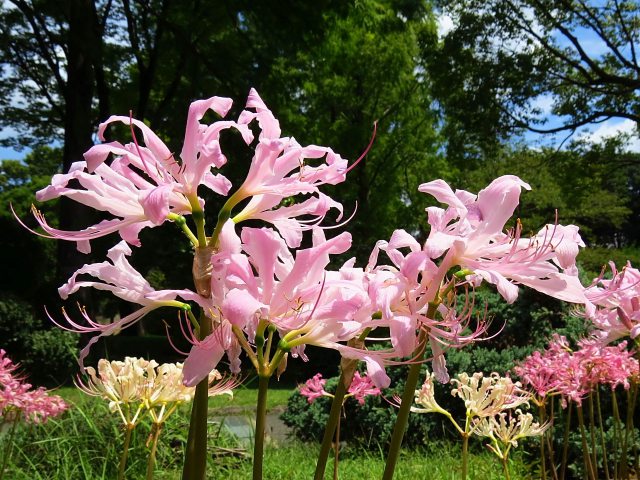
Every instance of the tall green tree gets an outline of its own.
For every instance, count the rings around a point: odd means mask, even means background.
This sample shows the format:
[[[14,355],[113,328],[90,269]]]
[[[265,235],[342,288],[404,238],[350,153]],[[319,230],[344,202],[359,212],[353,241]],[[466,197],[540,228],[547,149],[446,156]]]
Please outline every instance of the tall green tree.
[[[296,137],[304,141],[329,145],[346,158],[355,159],[364,151],[373,133],[373,124],[377,121],[377,133],[373,146],[363,162],[350,173],[351,179],[334,193],[346,206],[348,216],[357,205],[357,212],[349,227],[354,234],[355,253],[360,260],[365,260],[376,240],[389,237],[396,227],[418,233],[424,223],[424,202],[417,190],[418,184],[432,178],[448,174],[447,167],[437,152],[438,139],[434,128],[435,120],[429,88],[419,56],[420,49],[436,42],[435,24],[428,5],[420,1],[407,2],[368,0],[351,3],[346,11],[325,12],[324,21],[329,27],[321,41],[307,51],[301,51],[292,59],[282,57],[277,60],[269,79],[267,100],[277,111]]]
[[[608,0],[602,2],[583,0],[455,0],[439,2],[441,14],[451,19],[453,27],[443,38],[438,49],[424,51],[434,83],[434,93],[442,106],[446,122],[445,130],[452,150],[460,157],[465,150],[473,152],[494,151],[497,144],[523,129],[544,133],[565,132],[570,133],[582,126],[615,118],[627,119],[637,123],[640,119],[640,64],[638,60],[640,40],[640,6],[636,1]],[[557,123],[549,124],[549,112],[556,116]]]

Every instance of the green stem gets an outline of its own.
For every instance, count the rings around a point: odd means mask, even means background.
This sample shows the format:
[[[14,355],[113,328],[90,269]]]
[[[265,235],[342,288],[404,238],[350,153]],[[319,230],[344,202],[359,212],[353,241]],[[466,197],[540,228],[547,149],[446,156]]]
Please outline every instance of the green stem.
[[[153,480],[154,472],[155,468],[157,447],[159,436],[162,428],[162,424],[154,422],[152,426],[152,443],[147,465],[146,480]]]
[[[581,433],[581,437],[583,453],[583,459],[585,468],[585,472],[590,480],[597,480],[591,463],[591,458],[588,450],[588,446],[586,437],[586,433],[582,408],[581,406],[578,406],[577,409],[579,424]]]
[[[561,474],[560,476],[561,480],[565,480],[565,476],[567,464],[568,456],[569,433],[571,424],[572,404],[573,403],[569,403],[567,410],[567,414],[563,438],[563,446],[561,468]]]
[[[383,476],[383,480],[392,480],[397,462],[400,452],[403,439],[408,422],[410,410],[414,402],[416,388],[418,384],[422,364],[421,360],[424,354],[425,347],[427,336],[427,332],[423,330],[419,333],[418,344],[413,356],[413,362],[410,366],[403,393],[401,403],[396,419],[392,436],[386,464]],[[427,318],[433,318],[435,314],[437,307],[436,303],[430,303],[426,314]]]
[[[547,476],[546,471],[546,461],[545,448],[544,437],[547,432],[543,433],[543,437],[540,442],[540,455],[541,477],[542,480],[546,480]],[[539,408],[540,423],[543,424],[546,419],[546,411],[544,405],[540,403]]]
[[[631,429],[633,424],[633,415],[632,400],[631,389],[626,390],[627,404],[627,412],[624,436],[623,439],[622,451],[621,468],[621,477],[626,479],[628,476],[628,448],[629,438],[631,433]]]
[[[123,449],[120,460],[118,472],[118,480],[123,480],[125,477],[125,472],[128,455],[132,432],[135,427],[135,425],[129,423],[125,425],[125,435]]]
[[[592,464],[594,468],[594,473],[597,473],[597,448],[596,433],[594,405],[593,396],[593,392],[591,392],[587,398],[588,402],[589,412],[589,420],[590,436],[591,446]]]
[[[256,411],[256,422],[254,444],[253,467],[253,480],[262,480],[265,432],[266,420],[266,412],[268,387],[270,376],[261,376],[259,378],[259,387]]]
[[[619,411],[619,407],[616,393],[615,389],[612,389],[612,404],[614,419],[614,446],[612,450],[614,469],[614,479],[618,479],[618,475],[620,466],[620,462],[621,460],[618,456],[618,452],[621,447],[621,425],[622,425]]]
[[[344,376],[344,368],[341,373],[332,403],[329,418],[326,424],[323,438],[314,476],[314,480],[323,480],[327,461],[335,431],[340,421],[341,410],[347,390],[346,383]]]
[[[598,415],[598,424],[600,432],[601,445],[602,449],[603,461],[605,472],[605,476],[606,480],[610,480],[610,475],[609,471],[607,454],[606,443],[604,428],[604,424],[602,414],[601,401],[598,387],[596,387],[596,404]]]
[[[197,384],[192,407],[189,430],[182,476],[182,480],[204,480],[206,471],[207,455],[207,431],[208,409],[208,399],[209,381],[207,376]],[[198,333],[199,339],[205,339],[212,331],[212,327],[211,320],[202,313],[200,321],[200,329]]]
[[[416,361],[416,363],[411,364],[405,385],[400,407],[397,416],[392,436],[385,469],[383,476],[383,480],[392,480],[401,447],[402,442],[408,421],[411,406],[414,402],[415,392],[419,379],[422,363]]]
[[[547,442],[547,449],[549,453],[549,459],[551,467],[551,470],[554,480],[558,480],[558,474],[555,461],[555,454],[553,446],[552,437],[552,431],[548,430],[544,432],[542,440]],[[550,406],[550,413],[549,418],[554,419],[555,415],[554,407],[555,403],[553,397],[551,397]]]
[[[502,463],[505,476],[505,480],[509,480],[511,479],[509,471],[508,462],[508,458],[506,455],[501,459],[502,461]]]
[[[198,247],[199,243],[198,239],[193,233],[186,223],[186,219],[181,215],[171,213],[168,215],[168,219],[178,226],[190,241],[194,247]]]
[[[334,433],[340,421],[340,416],[346,393],[353,380],[357,365],[357,360],[343,358],[341,362],[338,385],[334,394],[328,420],[325,425],[325,429],[317,462],[314,476],[314,480],[322,480],[324,476],[326,465],[331,447],[331,443]],[[371,329],[367,328],[362,332],[360,336],[349,341],[348,346],[356,348],[364,348],[364,342]]]
[[[7,445],[3,453],[3,457],[2,466],[0,469],[0,480],[4,478],[5,469],[6,469],[8,461],[11,456],[13,448],[13,441],[15,433],[20,417],[20,411],[18,411],[12,425],[7,441]]]
[[[462,451],[462,471],[461,476],[462,480],[466,480],[468,472],[468,451],[469,433],[465,432],[463,436]]]
[[[336,427],[335,434],[334,460],[333,475],[333,480],[338,480],[339,455],[340,439],[340,426],[341,420],[339,419]]]

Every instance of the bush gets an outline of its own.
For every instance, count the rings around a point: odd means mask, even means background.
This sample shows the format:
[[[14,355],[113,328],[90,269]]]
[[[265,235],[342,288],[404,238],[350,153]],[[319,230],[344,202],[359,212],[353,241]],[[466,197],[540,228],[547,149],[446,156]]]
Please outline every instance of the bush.
[[[584,319],[571,315],[566,305],[527,289],[521,289],[520,296],[514,304],[507,304],[494,290],[485,287],[476,292],[475,302],[479,311],[493,321],[488,335],[496,337],[459,349],[450,349],[447,353],[447,368],[451,376],[464,372],[471,373],[476,372],[509,374],[516,364],[536,349],[544,348],[553,331],[568,336],[570,340],[579,338],[585,331]],[[345,440],[367,445],[386,444],[395,425],[396,412],[387,399],[402,395],[408,367],[391,367],[386,370],[391,379],[391,387],[382,392],[384,397],[367,397],[365,405],[360,406],[353,399],[346,402],[341,437]],[[283,421],[294,430],[297,437],[303,440],[321,440],[330,408],[331,398],[321,398],[311,405],[297,391],[290,397],[287,410],[282,416]],[[438,439],[458,439],[458,434],[444,416],[436,414],[410,415],[404,444],[410,446],[422,446],[427,438],[431,441]],[[459,419],[463,419],[464,407],[462,401],[450,395],[451,386],[436,383],[436,398],[439,404]],[[331,394],[335,389],[337,378],[328,379],[325,389]],[[421,378],[425,377],[426,371],[432,368],[427,362],[422,368]]]
[[[78,336],[72,333],[63,331],[46,324],[35,315],[31,306],[26,302],[11,294],[0,294],[0,337],[3,341],[0,345],[14,361],[20,363],[25,373],[29,378],[29,382],[35,385],[57,386],[68,381],[73,371],[77,369],[76,362]]]

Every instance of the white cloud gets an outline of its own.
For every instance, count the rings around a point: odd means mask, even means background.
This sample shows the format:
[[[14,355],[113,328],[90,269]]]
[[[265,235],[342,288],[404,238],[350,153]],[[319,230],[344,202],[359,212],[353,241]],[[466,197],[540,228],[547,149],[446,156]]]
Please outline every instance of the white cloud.
[[[445,36],[452,30],[454,29],[455,25],[452,17],[445,13],[440,13],[437,17],[436,21],[437,23],[437,30],[438,38],[442,39]]]
[[[531,107],[539,110],[541,115],[545,116],[551,114],[551,112],[554,100],[553,96],[549,94],[542,94],[534,98],[530,103]]]
[[[637,123],[629,119],[626,119],[621,121],[611,120],[604,122],[597,126],[595,130],[581,134],[581,138],[593,143],[599,143],[608,138],[614,137],[620,134],[626,134],[630,136],[626,149],[627,151],[636,152],[640,152],[640,138]]]

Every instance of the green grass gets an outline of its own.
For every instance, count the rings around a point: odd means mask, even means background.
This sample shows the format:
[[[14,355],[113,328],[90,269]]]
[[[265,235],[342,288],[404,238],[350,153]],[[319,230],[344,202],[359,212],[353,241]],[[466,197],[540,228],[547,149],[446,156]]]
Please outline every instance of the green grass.
[[[437,447],[422,451],[405,452],[400,459],[393,480],[456,480],[461,478],[460,469],[460,449],[456,446],[442,444]],[[308,480],[313,477],[316,459],[319,448],[316,444],[309,444],[297,442],[286,446],[277,448],[267,448],[265,455],[264,472],[264,479]],[[347,452],[339,462],[339,476],[344,479],[373,478],[381,478],[385,463],[385,453],[380,451],[359,451]],[[496,480],[505,478],[498,458],[487,452],[482,454],[472,454],[470,458],[468,480]],[[251,461],[231,463],[220,462],[209,469],[208,479],[242,480],[251,478]],[[517,456],[511,461],[510,470],[512,480],[520,480],[531,479],[530,468]],[[324,478],[332,478],[333,461],[329,460]]]
[[[79,479],[106,480],[115,478],[122,446],[122,433],[116,416],[108,411],[105,402],[84,395],[71,389],[62,389],[57,393],[74,402],[74,407],[62,416],[43,425],[20,427],[5,480],[72,480]],[[442,443],[421,451],[403,452],[394,480],[413,479],[455,480],[460,478],[460,446]],[[293,442],[285,445],[267,444],[264,467],[264,480],[277,479],[305,480],[312,478],[319,446],[314,443]],[[251,477],[251,452],[241,446],[222,429],[210,427],[208,479],[245,480]],[[176,480],[180,478],[183,452],[188,426],[189,408],[185,405],[169,419],[161,437],[155,480]],[[375,449],[367,450],[344,449],[340,465],[340,479],[380,478],[384,467],[384,452]],[[149,430],[148,422],[136,427],[126,473],[128,479],[143,478],[148,452],[145,443]],[[471,454],[468,480],[495,480],[503,478],[500,464],[489,452]],[[234,401],[215,399],[215,403],[224,401],[227,405],[248,406],[255,400],[256,390],[249,383],[239,390]],[[513,480],[527,480],[527,466],[517,455],[512,462],[511,472]],[[271,406],[280,406],[290,391],[290,387],[272,390]],[[330,478],[333,466],[330,460],[325,478]],[[7,438],[0,435],[0,448]],[[241,455],[229,455],[230,449]]]
[[[258,391],[257,386],[257,377],[246,379],[240,386],[235,389],[233,399],[227,395],[216,396],[209,399],[209,406],[210,410],[228,409],[253,410],[256,404]],[[290,383],[279,383],[272,379],[267,400],[267,410],[285,407],[289,397],[298,386]],[[62,387],[54,391],[55,394],[59,395],[66,400],[75,404],[79,402],[83,402],[88,396],[75,387]]]

